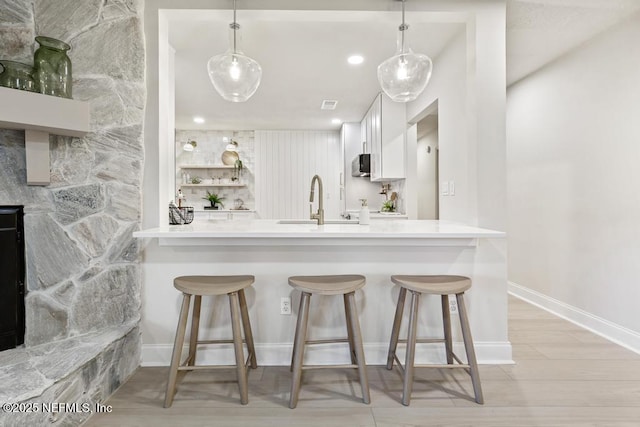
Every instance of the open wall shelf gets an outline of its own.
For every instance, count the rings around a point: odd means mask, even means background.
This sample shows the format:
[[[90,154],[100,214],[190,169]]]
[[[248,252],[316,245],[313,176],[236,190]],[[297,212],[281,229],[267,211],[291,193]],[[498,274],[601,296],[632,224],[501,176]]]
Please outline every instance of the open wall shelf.
[[[234,169],[236,168],[232,165],[179,165],[178,167],[181,169]]]
[[[85,136],[89,131],[89,104],[85,102],[14,89],[0,87],[0,98],[2,102],[0,109],[0,128],[11,129],[20,129],[25,131],[27,185],[48,185],[50,181],[50,167],[49,134],[76,137]]]

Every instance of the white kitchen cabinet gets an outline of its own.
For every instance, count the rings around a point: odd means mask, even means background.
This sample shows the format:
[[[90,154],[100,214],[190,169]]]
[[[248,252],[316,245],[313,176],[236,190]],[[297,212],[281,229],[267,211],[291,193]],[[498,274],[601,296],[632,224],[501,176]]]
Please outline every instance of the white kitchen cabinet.
[[[401,179],[405,178],[405,133],[406,123],[405,104],[394,102],[381,92],[375,99],[363,120],[367,143],[371,154],[371,181],[375,182]]]

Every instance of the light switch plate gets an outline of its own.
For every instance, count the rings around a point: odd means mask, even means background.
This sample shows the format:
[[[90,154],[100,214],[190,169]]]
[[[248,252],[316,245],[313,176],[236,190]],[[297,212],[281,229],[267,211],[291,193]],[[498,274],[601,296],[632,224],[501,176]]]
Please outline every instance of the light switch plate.
[[[441,185],[441,195],[444,196],[448,196],[449,194],[449,183],[447,182],[442,182]]]
[[[455,196],[455,182],[453,181],[449,181],[449,195],[453,196],[454,194]]]

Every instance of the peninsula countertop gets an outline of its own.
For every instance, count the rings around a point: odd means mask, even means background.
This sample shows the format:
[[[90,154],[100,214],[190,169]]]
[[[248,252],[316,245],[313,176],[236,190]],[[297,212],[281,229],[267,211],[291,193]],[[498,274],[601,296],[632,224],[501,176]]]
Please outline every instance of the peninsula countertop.
[[[368,284],[358,291],[359,313],[367,362],[371,364],[386,364],[398,288],[389,280],[392,274],[455,274],[472,278],[473,287],[465,296],[473,329],[479,363],[513,363],[507,333],[506,233],[446,221],[392,220],[371,220],[370,225],[360,225],[356,222],[319,225],[299,220],[280,221],[276,220],[197,220],[187,225],[168,225],[136,232],[135,236],[141,239],[143,290],[141,324],[143,339],[142,362],[143,366],[167,366],[171,361],[176,320],[179,316],[182,295],[172,285],[173,278],[185,275],[223,275],[250,274],[255,276],[255,283],[247,293],[247,305],[254,328],[254,340],[260,350],[257,355],[259,364],[289,366],[296,318],[279,314],[281,297],[292,297],[293,317],[299,294],[288,285],[288,278],[295,275],[362,274]],[[328,295],[311,322],[320,322],[318,339],[344,336],[344,310]],[[348,348],[343,352],[332,346],[318,346],[305,354],[310,364],[349,364]],[[201,363],[234,363],[231,353],[204,349],[198,353]],[[439,352],[425,344],[416,354],[416,364],[441,362]],[[218,315],[222,301],[215,298],[203,298],[203,318],[210,319]],[[441,308],[440,298],[424,298],[425,312],[434,313]],[[213,337],[223,337],[225,331],[206,325]]]
[[[338,221],[334,223],[329,221],[322,225],[303,220],[257,220],[218,220],[198,221],[185,225],[169,225],[134,232],[133,236],[139,238],[158,238],[161,245],[227,245],[272,244],[322,245],[333,244],[347,245],[374,244],[376,240],[383,241],[385,245],[431,245],[436,240],[456,245],[475,246],[475,241],[480,238],[506,238],[505,232],[471,226],[447,221],[427,220],[397,220],[371,221],[370,225],[361,225],[356,222]]]

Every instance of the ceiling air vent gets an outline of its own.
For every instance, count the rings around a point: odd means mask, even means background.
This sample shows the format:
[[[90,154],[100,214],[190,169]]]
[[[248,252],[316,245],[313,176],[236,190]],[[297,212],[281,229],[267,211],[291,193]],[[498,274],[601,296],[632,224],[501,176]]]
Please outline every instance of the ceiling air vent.
[[[336,108],[338,101],[336,100],[323,100],[321,105],[321,109],[324,110],[333,110]]]

